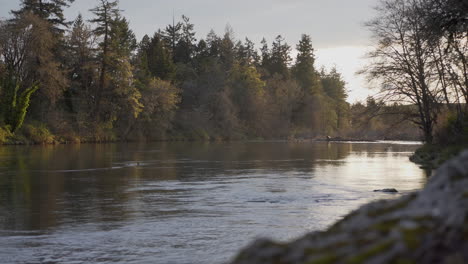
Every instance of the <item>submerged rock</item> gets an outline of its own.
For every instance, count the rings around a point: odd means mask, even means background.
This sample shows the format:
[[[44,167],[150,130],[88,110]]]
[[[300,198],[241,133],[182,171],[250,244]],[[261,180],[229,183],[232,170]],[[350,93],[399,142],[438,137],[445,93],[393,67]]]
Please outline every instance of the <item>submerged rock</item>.
[[[399,193],[397,192],[399,191],[394,188],[387,188],[383,189],[379,189],[373,191],[375,192],[379,192],[390,193]]]
[[[268,240],[257,240],[245,249],[241,251],[232,263],[236,264],[275,263],[425,263],[468,263],[468,150],[457,157],[442,165],[430,179],[425,188],[418,192],[403,196],[399,199],[374,202],[363,206],[348,215],[325,231],[310,233],[290,243],[279,243]]]

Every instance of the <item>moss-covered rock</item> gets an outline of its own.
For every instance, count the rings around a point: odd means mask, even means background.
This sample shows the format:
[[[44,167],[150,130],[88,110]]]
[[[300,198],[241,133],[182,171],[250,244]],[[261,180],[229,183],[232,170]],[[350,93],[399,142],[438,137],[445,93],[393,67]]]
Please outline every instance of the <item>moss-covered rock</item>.
[[[267,240],[260,240],[255,242],[242,251],[232,263],[236,264],[275,263],[281,264],[294,263],[468,263],[468,150],[457,157],[443,164],[430,179],[425,188],[419,192],[407,195],[395,200],[378,201],[362,206],[325,231],[311,233],[290,243],[280,244]]]

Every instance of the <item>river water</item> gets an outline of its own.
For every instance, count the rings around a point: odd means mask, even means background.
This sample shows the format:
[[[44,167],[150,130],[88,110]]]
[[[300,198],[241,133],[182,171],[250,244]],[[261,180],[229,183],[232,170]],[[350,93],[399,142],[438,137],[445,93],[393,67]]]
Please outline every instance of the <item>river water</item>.
[[[408,157],[420,145],[411,142],[341,143],[236,142],[232,143],[170,143],[77,145],[0,147],[0,263],[226,263],[240,249],[257,237],[268,237],[283,241],[288,241],[306,232],[324,229],[364,203],[378,199],[392,199],[400,195],[373,192],[374,189],[395,188],[403,193],[421,188],[426,180],[425,173],[409,161]]]

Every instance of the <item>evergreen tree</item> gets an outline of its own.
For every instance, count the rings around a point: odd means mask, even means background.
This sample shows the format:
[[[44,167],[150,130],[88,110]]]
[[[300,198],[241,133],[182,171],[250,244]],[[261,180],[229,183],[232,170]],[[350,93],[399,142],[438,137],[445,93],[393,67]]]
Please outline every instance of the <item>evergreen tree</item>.
[[[335,116],[330,127],[334,132],[339,131],[343,131],[349,127],[349,105],[346,101],[347,95],[346,88],[346,84],[342,78],[341,74],[333,67],[329,73],[327,73],[322,69],[321,78],[321,82],[325,93],[329,99],[329,109],[333,114]]]
[[[263,66],[268,70],[270,74],[279,74],[285,78],[289,78],[289,65],[292,60],[290,56],[291,47],[287,44],[282,36],[278,35],[275,39],[276,40],[272,43],[272,47],[268,64]]]
[[[147,58],[147,64],[146,66],[149,72],[152,77],[156,77],[165,80],[172,81],[175,76],[176,69],[171,57],[169,50],[167,49],[162,40],[162,36],[157,32],[150,41],[150,42],[144,45],[148,46],[141,50],[144,54],[143,56]]]
[[[208,48],[209,52],[209,56],[214,57],[218,57],[220,56],[221,48],[221,40],[214,31],[215,30],[209,30],[211,31],[207,34],[206,41]]]
[[[189,18],[183,15],[182,18],[180,38],[176,44],[174,52],[174,63],[180,62],[185,63],[189,63],[194,55],[196,38],[195,39],[194,25],[191,23]]]
[[[261,44],[262,46],[260,50],[261,54],[261,66],[264,68],[269,66],[270,64],[271,53],[269,49],[268,44],[265,38],[263,38],[261,42]]]
[[[228,25],[225,30],[225,33],[223,37],[220,42],[220,57],[221,61],[223,64],[225,69],[228,70],[231,68],[235,61],[235,51],[234,38],[234,34],[232,28]]]
[[[236,48],[237,54],[237,58],[241,64],[246,65],[258,65],[259,61],[259,57],[257,52],[255,49],[255,45],[250,39],[246,38],[245,40],[245,44],[240,41],[237,43]]]
[[[151,43],[151,39],[148,35],[144,35],[141,41],[138,45],[136,56],[134,59],[133,64],[135,65],[134,70],[134,76],[137,80],[141,80],[149,78],[150,74],[148,58],[148,52],[150,49]]]
[[[176,51],[177,45],[179,42],[181,38],[181,32],[183,25],[181,22],[177,22],[176,24],[174,20],[172,24],[166,26],[165,30],[161,34],[166,44],[169,49],[173,59],[175,62]]]
[[[95,99],[94,116],[99,120],[99,114],[104,90],[107,88],[108,82],[108,69],[110,62],[110,32],[116,17],[118,15],[119,11],[117,7],[119,2],[117,1],[100,0],[99,5],[96,7],[90,10],[96,17],[89,21],[96,24],[96,26],[93,32],[95,35],[102,38],[100,45],[100,53],[99,57],[101,62],[99,76],[99,81],[95,95]]]
[[[109,86],[105,93],[105,107],[103,113],[108,121],[115,120],[117,129],[119,129],[120,135],[124,138],[128,134],[129,128],[142,111],[143,107],[141,103],[141,93],[135,86],[133,71],[133,67],[131,64],[131,56],[136,46],[136,40],[133,32],[129,27],[128,21],[123,16],[122,18],[118,13],[112,24],[110,35],[110,43],[109,48],[111,52],[109,67]]]
[[[90,100],[93,94],[92,90],[95,79],[96,64],[94,59],[95,55],[95,50],[92,30],[84,21],[81,14],[75,19],[72,29],[67,39],[67,52],[66,61],[70,83],[70,87],[66,92],[65,97],[68,110],[74,114],[83,114],[84,109],[89,109],[93,107],[94,101]]]
[[[300,101],[293,110],[292,121],[296,127],[304,129],[310,129],[313,125],[317,126],[317,118],[315,113],[323,110],[323,107],[319,107],[316,103],[322,94],[321,87],[320,78],[314,66],[315,59],[314,56],[314,50],[312,46],[312,42],[310,36],[304,34],[296,47],[298,53],[296,58],[296,62],[292,69],[292,74],[295,80],[297,81],[301,88],[303,96]]]
[[[319,77],[314,65],[315,60],[314,53],[310,36],[306,35],[302,35],[302,37],[297,46],[298,53],[296,58],[296,62],[294,66],[292,71],[295,78],[299,83],[304,91],[310,94],[315,94],[320,93],[319,81]]]
[[[321,81],[325,94],[327,95],[334,100],[343,102],[347,99],[346,84],[344,80],[343,80],[341,75],[334,66],[328,73],[323,69],[322,68],[321,75]]]
[[[41,18],[50,22],[57,31],[61,32],[64,30],[59,27],[67,27],[71,23],[66,22],[63,12],[64,8],[69,6],[69,4],[74,2],[74,0],[21,0],[21,9],[16,11],[11,12],[17,17],[26,12],[31,12],[35,14]]]

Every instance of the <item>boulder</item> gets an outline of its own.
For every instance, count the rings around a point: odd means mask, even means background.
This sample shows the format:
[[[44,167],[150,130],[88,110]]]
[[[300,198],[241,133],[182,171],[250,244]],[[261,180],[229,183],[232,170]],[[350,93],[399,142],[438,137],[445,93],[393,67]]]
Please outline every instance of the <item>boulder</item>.
[[[239,253],[232,263],[239,264],[274,263],[278,264],[295,263],[445,263],[468,263],[468,150],[441,166],[429,180],[425,188],[418,192],[406,195],[394,200],[377,201],[363,206],[348,215],[325,231],[310,233],[290,243],[280,243],[266,239],[257,240]]]

